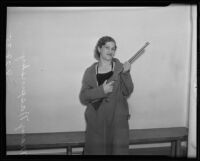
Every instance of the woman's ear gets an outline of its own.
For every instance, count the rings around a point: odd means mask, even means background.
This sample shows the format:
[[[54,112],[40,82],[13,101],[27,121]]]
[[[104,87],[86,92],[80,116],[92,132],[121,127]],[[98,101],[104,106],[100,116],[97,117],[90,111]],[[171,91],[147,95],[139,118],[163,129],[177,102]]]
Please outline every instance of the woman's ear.
[[[100,53],[101,50],[100,47],[97,47],[98,52]]]

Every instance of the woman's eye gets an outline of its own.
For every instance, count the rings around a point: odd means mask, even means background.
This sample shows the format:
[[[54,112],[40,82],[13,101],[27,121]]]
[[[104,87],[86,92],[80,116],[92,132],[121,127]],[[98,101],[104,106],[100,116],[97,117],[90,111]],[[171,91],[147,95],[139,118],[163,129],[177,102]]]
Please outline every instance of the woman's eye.
[[[107,46],[105,46],[103,47],[107,50],[110,50],[115,51],[115,48],[111,48]]]

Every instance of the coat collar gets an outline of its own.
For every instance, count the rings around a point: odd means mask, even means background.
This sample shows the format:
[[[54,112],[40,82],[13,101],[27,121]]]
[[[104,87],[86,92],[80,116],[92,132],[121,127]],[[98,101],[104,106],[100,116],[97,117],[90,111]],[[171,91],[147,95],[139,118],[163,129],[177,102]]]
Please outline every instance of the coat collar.
[[[121,62],[116,58],[113,58],[114,73],[112,77],[114,78],[112,79],[116,79],[116,76],[123,70],[123,66]],[[99,86],[98,85],[96,77],[97,69],[98,62],[96,62],[92,64],[90,68],[90,72],[91,76],[90,78],[92,78],[91,80],[94,84],[95,86]]]
[[[115,64],[114,72],[120,73],[123,69],[123,65],[122,64],[119,60],[120,59],[114,58],[113,57],[113,61]]]
[[[120,59],[114,58],[113,58],[112,62],[113,60],[113,64],[114,72],[120,73],[118,72],[121,72],[123,70],[123,66],[121,62],[118,60]],[[92,73],[93,71],[96,75],[97,73],[97,68],[98,62],[95,62],[91,67]]]

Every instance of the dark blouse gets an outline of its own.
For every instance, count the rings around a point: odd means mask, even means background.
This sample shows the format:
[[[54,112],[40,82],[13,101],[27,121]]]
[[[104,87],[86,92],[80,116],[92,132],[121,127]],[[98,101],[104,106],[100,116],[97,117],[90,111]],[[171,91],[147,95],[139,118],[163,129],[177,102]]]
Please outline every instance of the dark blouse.
[[[112,76],[113,72],[114,71],[109,71],[111,72],[103,73],[97,73],[96,77],[97,77],[98,84],[99,86],[103,84],[105,80],[107,80]]]
[[[109,79],[113,74],[113,65],[112,63],[112,68],[110,72],[104,73],[98,73],[98,65],[97,68],[97,72],[96,76],[98,84],[98,86],[102,85],[104,82],[104,81]],[[103,100],[104,99],[101,99],[93,103],[93,108],[94,106],[95,110],[99,110],[98,109],[101,104]]]
[[[103,84],[105,80],[107,80],[112,76],[113,72],[112,68],[113,69],[113,65],[112,63],[112,67],[111,71],[106,73],[98,73],[98,65],[97,68],[97,72],[96,76],[98,84],[98,86],[102,85]]]

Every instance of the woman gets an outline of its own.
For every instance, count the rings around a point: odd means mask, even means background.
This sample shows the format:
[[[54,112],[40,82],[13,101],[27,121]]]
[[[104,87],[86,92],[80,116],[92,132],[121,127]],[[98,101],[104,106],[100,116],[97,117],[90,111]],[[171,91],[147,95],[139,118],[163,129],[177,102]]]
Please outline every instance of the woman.
[[[128,107],[127,98],[132,93],[133,89],[133,84],[130,73],[131,64],[129,62],[121,63],[118,59],[114,58],[117,47],[114,38],[107,36],[103,36],[105,37],[100,38],[95,48],[95,57],[98,61],[87,68],[84,74],[82,82],[82,87],[80,93],[80,99],[81,103],[87,106],[85,113],[86,125],[85,143],[84,154],[89,155],[122,155],[128,154],[129,146],[129,127],[128,123],[129,113]]]

